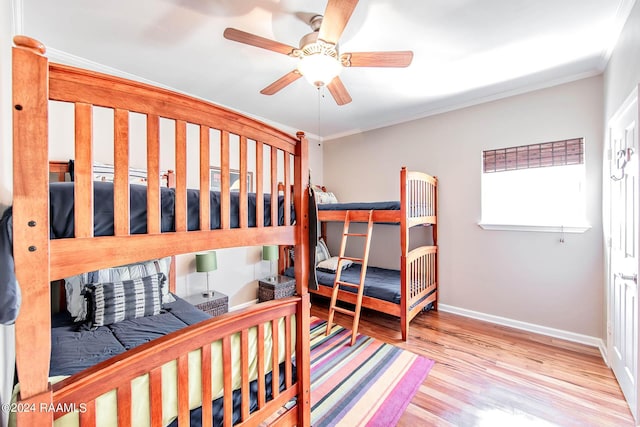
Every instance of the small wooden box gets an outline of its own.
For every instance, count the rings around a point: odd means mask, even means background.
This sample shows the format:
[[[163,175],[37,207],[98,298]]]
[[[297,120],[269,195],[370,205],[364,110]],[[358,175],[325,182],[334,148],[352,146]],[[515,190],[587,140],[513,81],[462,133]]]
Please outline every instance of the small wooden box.
[[[215,291],[213,296],[209,297],[204,296],[201,294],[191,295],[183,298],[188,302],[195,306],[197,308],[205,312],[214,317],[228,312],[229,307],[228,304],[228,296],[219,292]]]
[[[279,299],[295,295],[295,286],[296,284],[295,279],[287,276],[278,275],[272,277],[259,280],[258,298],[259,302],[262,302],[275,299]]]

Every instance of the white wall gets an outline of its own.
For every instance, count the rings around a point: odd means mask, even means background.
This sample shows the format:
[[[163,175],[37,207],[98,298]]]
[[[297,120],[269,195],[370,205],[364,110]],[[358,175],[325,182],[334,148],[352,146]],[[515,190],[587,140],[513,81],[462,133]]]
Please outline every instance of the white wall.
[[[640,82],[640,2],[636,2],[621,33],[615,48],[604,73],[605,113],[605,119],[608,121],[613,115],[635,86],[636,87]]]
[[[601,210],[602,117],[603,111],[602,77],[599,76],[410,122],[325,142],[324,157],[324,184],[343,201],[390,200],[399,198],[399,171],[402,166],[436,175],[439,179],[439,234],[440,302],[450,306],[594,337],[602,337],[603,301],[603,264]],[[488,149],[563,139],[585,137],[587,180],[587,218],[592,228],[583,234],[566,235],[564,244],[559,243],[560,235],[553,233],[494,231],[483,230],[477,224],[480,219],[480,203],[481,151]],[[383,239],[374,234],[386,255],[372,253],[371,264],[376,265],[399,263],[399,248],[392,254]]]

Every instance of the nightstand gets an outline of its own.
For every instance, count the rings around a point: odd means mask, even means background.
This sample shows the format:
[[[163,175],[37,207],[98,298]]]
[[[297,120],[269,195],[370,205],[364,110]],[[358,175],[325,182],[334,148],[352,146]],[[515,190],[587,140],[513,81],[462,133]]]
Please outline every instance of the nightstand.
[[[294,278],[282,275],[278,275],[259,280],[258,298],[260,302],[276,299],[284,298],[295,294],[295,290],[296,283]]]
[[[192,295],[182,298],[199,309],[209,314],[214,317],[228,312],[228,296],[219,292],[215,291],[213,296],[207,297],[200,294]]]

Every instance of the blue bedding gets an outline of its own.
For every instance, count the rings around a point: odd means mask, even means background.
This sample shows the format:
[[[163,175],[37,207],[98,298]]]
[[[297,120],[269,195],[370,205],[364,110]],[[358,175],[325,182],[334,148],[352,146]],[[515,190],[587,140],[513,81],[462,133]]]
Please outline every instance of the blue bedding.
[[[335,211],[358,210],[400,210],[400,201],[383,201],[381,202],[361,202],[339,203],[334,203],[318,204],[318,211]]]
[[[20,290],[15,278],[12,254],[12,209],[8,208],[4,213],[0,222],[0,324],[12,324],[16,319],[21,301]],[[55,182],[50,184],[50,239],[74,237],[74,182]],[[108,236],[114,234],[113,201],[113,182],[94,182],[94,236]],[[146,204],[147,186],[130,185],[130,234],[147,233],[147,208]],[[161,232],[175,231],[175,189],[162,187],[161,192]],[[199,230],[199,190],[187,189],[187,219],[189,231]],[[220,192],[210,191],[210,219],[211,229],[220,229]],[[238,192],[231,192],[230,209],[230,228],[239,228],[239,214],[240,196]],[[250,227],[256,227],[256,194],[251,192],[248,196],[248,222]],[[271,214],[271,194],[264,194],[264,226],[272,225]],[[278,225],[284,225],[284,196],[278,196]],[[291,224],[295,223],[295,210],[291,204]]]
[[[88,330],[80,324],[74,323],[68,312],[58,313],[52,317],[52,349],[50,365],[50,376],[63,375],[71,375],[149,341],[211,317],[207,314],[177,296],[176,301],[172,303],[164,304],[164,312],[158,315],[122,321],[111,325],[98,327],[94,330]]]
[[[366,296],[391,302],[395,304],[400,304],[400,271],[369,266],[365,277],[364,294]],[[342,271],[341,280],[352,283],[359,283],[360,279],[361,268],[361,264],[354,264]],[[316,270],[318,283],[332,288],[335,280],[335,274]],[[284,274],[291,277],[295,277],[294,272],[294,267],[289,267]],[[355,288],[343,288],[346,290],[355,292]]]

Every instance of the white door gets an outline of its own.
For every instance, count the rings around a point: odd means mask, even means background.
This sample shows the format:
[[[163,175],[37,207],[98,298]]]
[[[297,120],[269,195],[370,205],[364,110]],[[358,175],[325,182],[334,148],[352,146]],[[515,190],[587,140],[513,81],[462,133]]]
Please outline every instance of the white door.
[[[609,357],[611,366],[636,420],[639,421],[638,358],[638,347],[639,331],[638,319],[639,307],[638,288],[638,205],[639,188],[638,183],[638,103],[636,90],[627,100],[609,123],[609,182],[610,232],[611,244],[609,273],[608,306],[609,316],[608,331]]]

